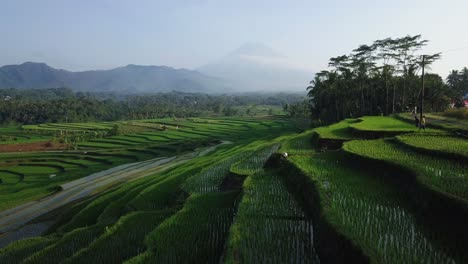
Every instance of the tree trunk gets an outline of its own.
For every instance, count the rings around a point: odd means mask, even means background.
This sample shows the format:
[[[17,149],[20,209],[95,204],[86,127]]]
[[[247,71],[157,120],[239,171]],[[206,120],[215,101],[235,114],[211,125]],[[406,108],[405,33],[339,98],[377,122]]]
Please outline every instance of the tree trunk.
[[[395,112],[395,107],[396,91],[396,86],[397,85],[393,84],[393,92],[392,107],[392,114],[396,113]]]
[[[388,101],[389,97],[388,92],[388,85],[386,77],[385,78],[385,87],[386,95],[385,110],[385,115],[388,115]]]
[[[404,81],[403,85],[402,98],[402,106],[404,110],[406,106],[405,96],[406,98],[406,83],[407,81],[406,76],[404,76],[403,81]]]
[[[336,117],[336,121],[339,121],[340,120],[339,115],[340,111],[339,110],[338,104],[338,100],[335,100],[335,105]],[[337,97],[336,99],[338,99]]]
[[[364,95],[364,91],[362,83],[361,84],[361,88],[360,86],[361,94],[361,116],[364,116],[365,114],[365,106]]]

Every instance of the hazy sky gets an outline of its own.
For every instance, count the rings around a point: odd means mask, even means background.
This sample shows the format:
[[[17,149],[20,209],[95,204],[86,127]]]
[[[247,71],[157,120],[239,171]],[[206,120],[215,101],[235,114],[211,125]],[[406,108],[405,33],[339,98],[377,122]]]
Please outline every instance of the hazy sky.
[[[345,1],[253,0],[140,0],[0,0],[0,65],[21,63],[25,61],[45,62],[54,67],[72,70],[105,69],[129,64],[166,65],[181,68],[193,68],[214,61],[247,42],[262,42],[313,72],[323,69],[327,64],[330,57],[347,53],[361,44],[371,43],[374,39],[403,36],[409,34],[420,34],[431,42],[425,49],[428,53],[456,49],[443,54],[443,60],[432,66],[433,70],[445,76],[451,69],[468,66],[468,0],[394,0],[390,1],[352,0]]]

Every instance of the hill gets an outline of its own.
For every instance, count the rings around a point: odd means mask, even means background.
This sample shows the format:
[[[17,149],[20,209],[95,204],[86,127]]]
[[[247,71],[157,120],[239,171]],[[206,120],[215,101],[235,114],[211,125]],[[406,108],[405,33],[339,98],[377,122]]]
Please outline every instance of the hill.
[[[222,79],[207,76],[199,72],[185,69],[176,69],[165,66],[150,66],[130,65],[108,70],[102,70],[75,72],[53,68],[44,63],[27,62],[19,65],[9,65],[0,67],[0,88],[18,88],[22,89],[31,88],[43,88],[62,87],[66,86],[78,91],[107,92],[140,93],[166,92],[175,90],[179,91],[200,92],[225,92],[226,87]]]

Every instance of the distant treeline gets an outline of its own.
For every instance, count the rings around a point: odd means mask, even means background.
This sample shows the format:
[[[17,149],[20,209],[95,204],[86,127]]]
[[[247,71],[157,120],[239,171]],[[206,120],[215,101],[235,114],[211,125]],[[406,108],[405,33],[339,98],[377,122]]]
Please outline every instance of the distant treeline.
[[[419,105],[421,94],[421,77],[423,63],[426,69],[424,99],[424,109],[429,112],[442,111],[448,108],[451,103],[462,107],[464,97],[468,92],[468,69],[464,68],[460,71],[452,71],[446,79],[434,73],[427,74],[430,70],[430,65],[441,57],[441,54],[428,54],[423,57],[420,51],[429,41],[421,39],[420,35],[378,40],[369,45],[362,45],[349,54],[331,58],[329,64],[329,69],[318,73],[308,88],[313,119],[318,119],[326,123],[334,122],[349,117],[354,117],[368,115],[385,115],[405,111],[410,111]]]
[[[108,94],[76,93],[67,88],[52,88],[50,89],[30,89],[26,90],[16,89],[6,89],[0,90],[0,124],[14,123],[27,124],[35,124],[49,122],[74,122],[107,121],[135,119],[146,119],[168,117],[193,117],[205,114],[232,115],[237,114],[235,106],[250,105],[269,105],[282,106],[299,102],[303,100],[304,96],[297,94],[287,94],[283,93],[271,94],[210,95],[195,93],[172,92],[147,95],[122,95]]]

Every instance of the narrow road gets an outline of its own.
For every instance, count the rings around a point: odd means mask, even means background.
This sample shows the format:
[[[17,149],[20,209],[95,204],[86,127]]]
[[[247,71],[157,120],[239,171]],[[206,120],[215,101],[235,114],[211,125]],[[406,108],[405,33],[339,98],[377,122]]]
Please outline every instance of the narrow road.
[[[104,190],[106,186],[111,186],[120,183],[151,175],[155,173],[180,164],[188,161],[198,156],[202,156],[214,150],[218,147],[225,144],[229,144],[232,142],[224,141],[222,143],[208,148],[196,150],[196,151],[179,156],[175,156],[166,158],[158,158],[150,160],[121,165],[104,171],[98,172],[82,178],[61,185],[62,190],[54,195],[35,201],[31,202],[0,212],[0,234],[11,232],[17,229],[37,217],[69,203]]]

